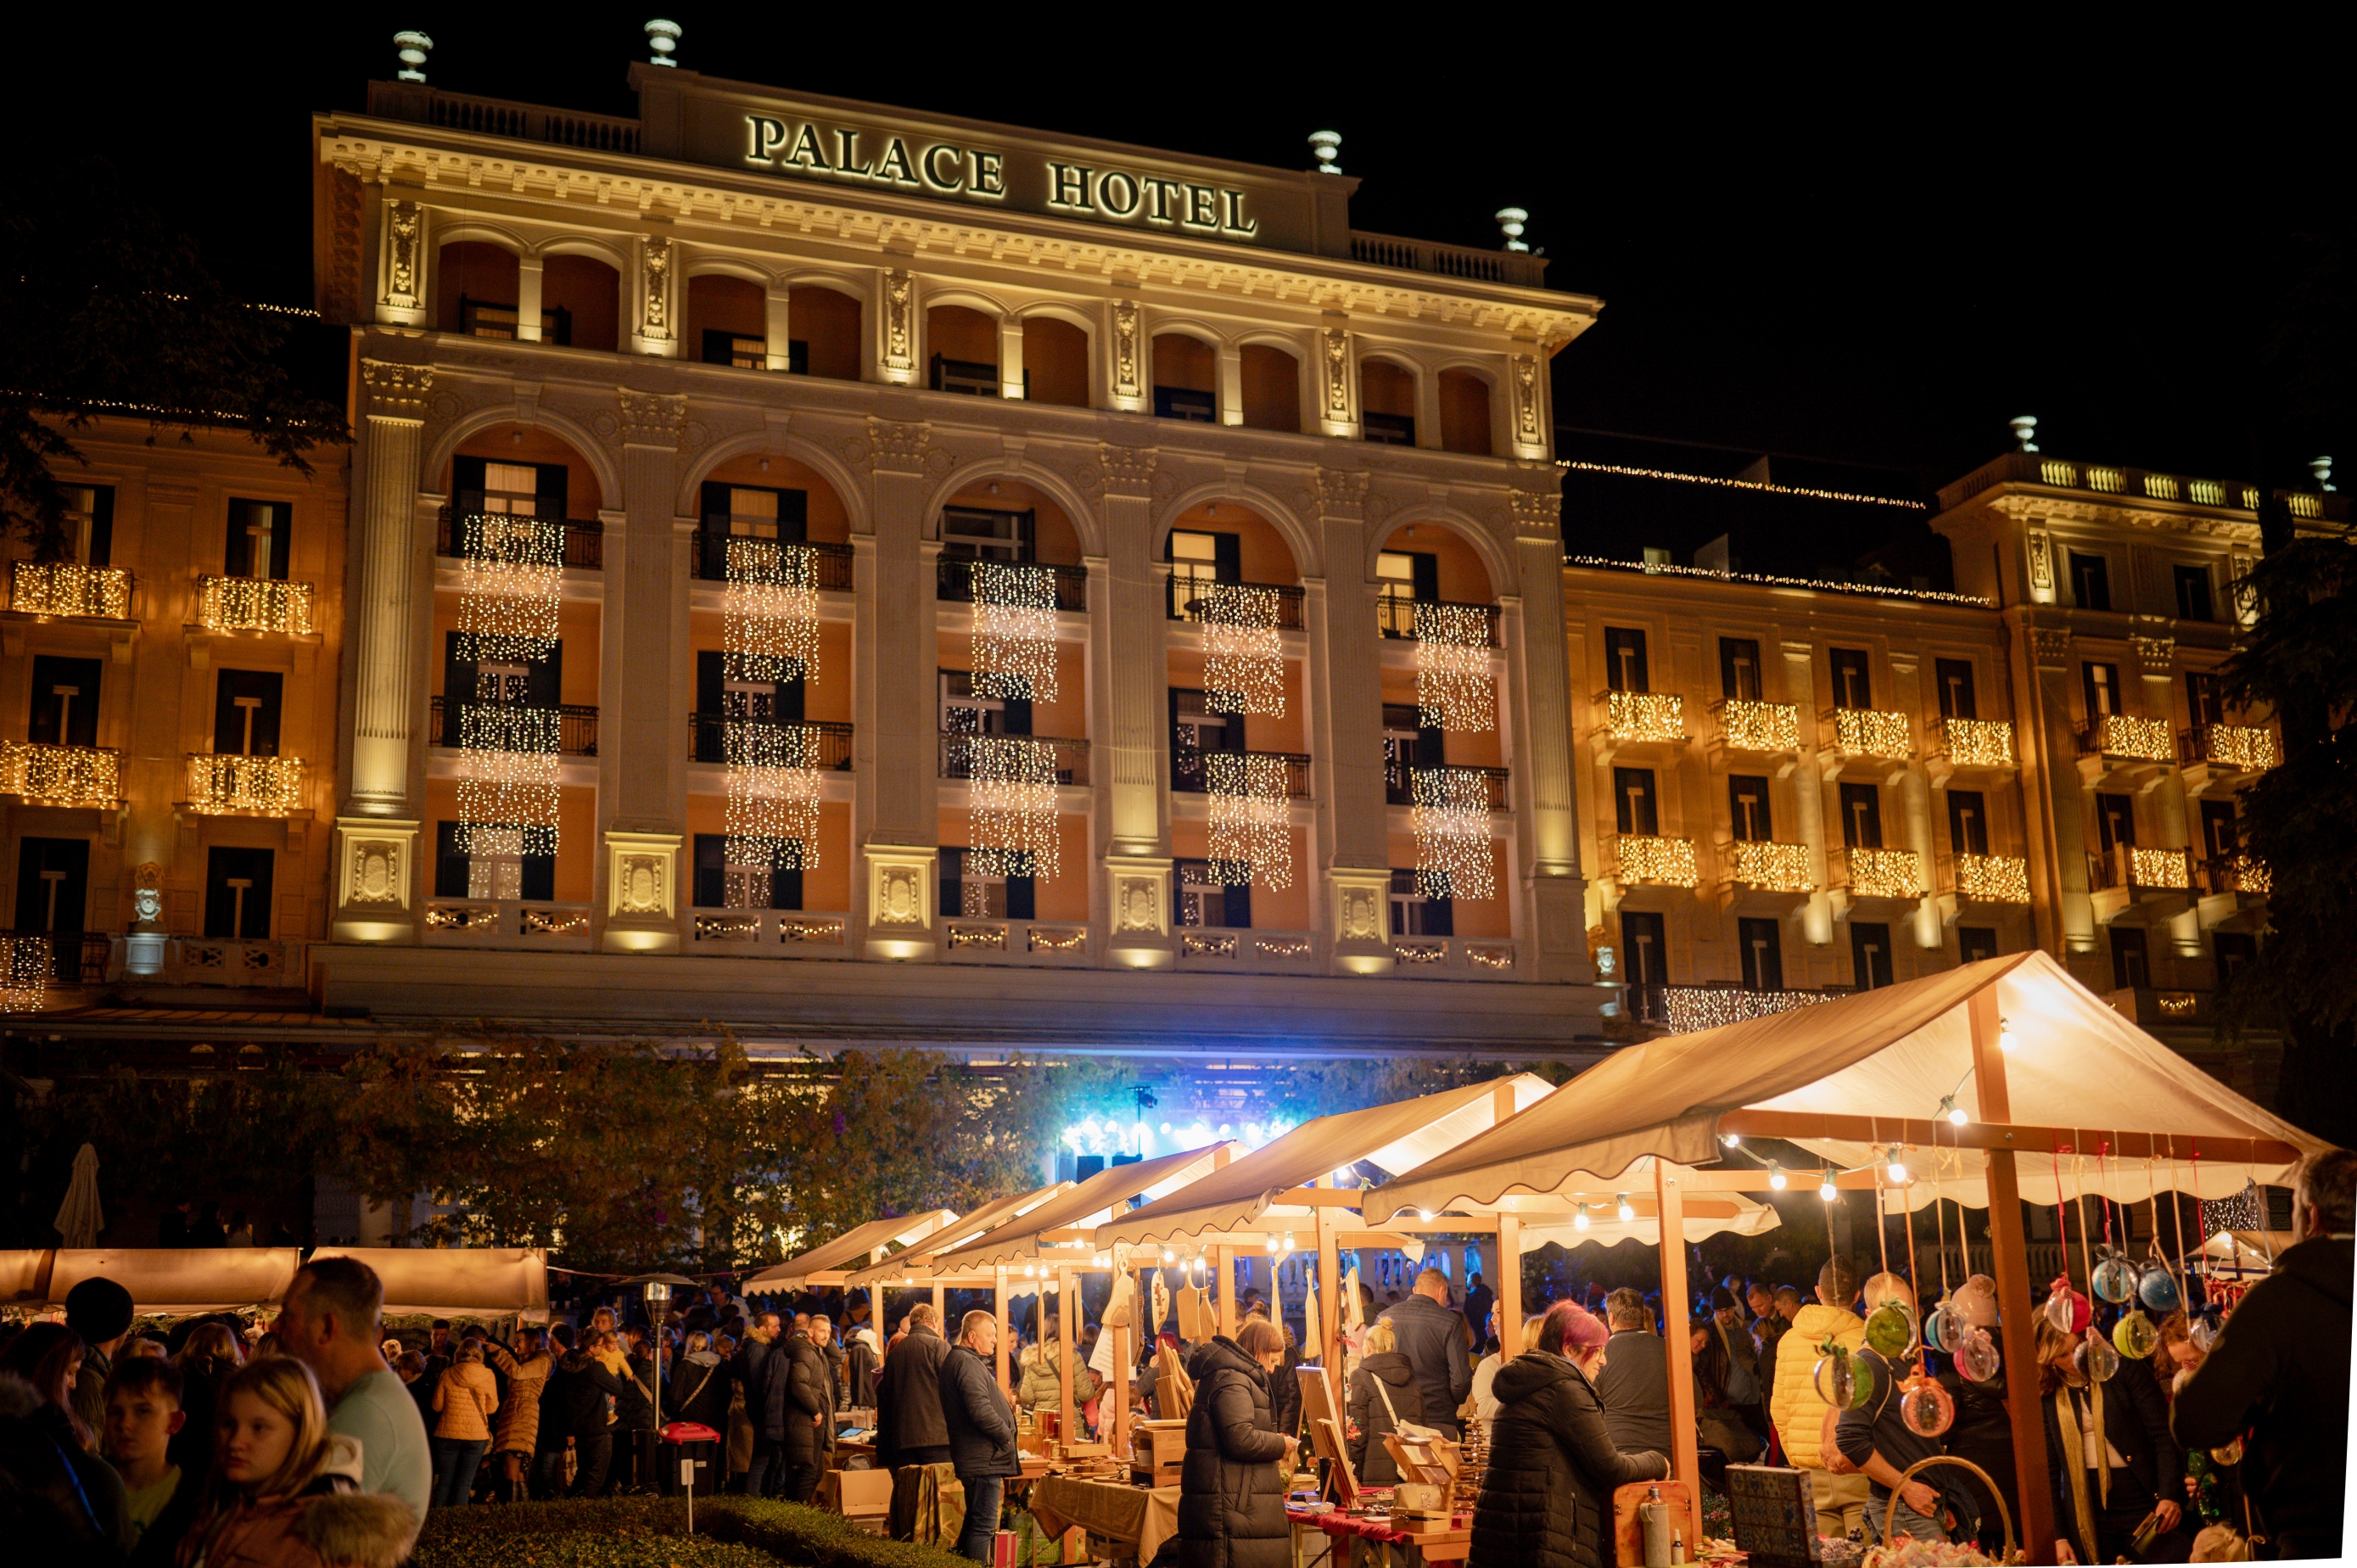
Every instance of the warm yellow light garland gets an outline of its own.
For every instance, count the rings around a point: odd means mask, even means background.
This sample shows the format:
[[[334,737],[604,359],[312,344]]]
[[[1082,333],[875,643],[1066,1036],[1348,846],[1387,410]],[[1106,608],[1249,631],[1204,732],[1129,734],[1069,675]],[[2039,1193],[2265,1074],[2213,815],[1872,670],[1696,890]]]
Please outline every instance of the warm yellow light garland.
[[[724,639],[729,679],[746,682],[814,682],[818,674],[820,604],[815,553],[805,547],[752,539],[730,539],[726,548],[726,585],[723,591]]]
[[[469,854],[554,855],[557,851],[560,799],[559,710],[536,706],[465,703],[460,708],[460,754],[457,759],[457,848]],[[513,830],[514,848],[505,834]]]
[[[1420,890],[1428,897],[1485,899],[1496,896],[1495,856],[1491,840],[1488,779],[1476,769],[1439,768],[1414,769],[1411,776],[1411,822],[1417,846],[1417,880]]]
[[[544,658],[558,639],[563,583],[564,525],[559,521],[506,513],[484,513],[460,518],[461,545],[457,569],[460,597],[458,628],[467,656],[479,662],[533,661]]]
[[[1054,703],[1059,693],[1056,639],[1056,585],[1053,573],[1041,567],[977,560],[971,568],[973,607],[973,687],[978,696]]]
[[[813,732],[804,726],[731,722],[724,733],[728,783],[725,811],[726,854],[729,865],[767,866],[776,869],[810,869],[818,864],[818,827],[823,776],[813,764],[817,748]]]
[[[1414,604],[1414,630],[1416,640],[1417,695],[1420,725],[1458,733],[1484,733],[1496,729],[1496,692],[1490,673],[1489,618],[1484,607],[1418,601]]]
[[[1275,890],[1292,886],[1292,847],[1285,757],[1272,755],[1211,751],[1203,757],[1209,811],[1209,848],[1214,874],[1225,886],[1256,885]]]
[[[1203,628],[1205,657],[1205,703],[1209,711],[1280,716],[1286,712],[1281,635],[1277,628],[1280,597],[1273,588],[1236,584],[1208,584],[1199,586],[1195,611]]]
[[[969,863],[983,875],[1054,877],[1060,865],[1056,756],[1051,743],[1025,736],[975,736],[967,737],[971,797]]]

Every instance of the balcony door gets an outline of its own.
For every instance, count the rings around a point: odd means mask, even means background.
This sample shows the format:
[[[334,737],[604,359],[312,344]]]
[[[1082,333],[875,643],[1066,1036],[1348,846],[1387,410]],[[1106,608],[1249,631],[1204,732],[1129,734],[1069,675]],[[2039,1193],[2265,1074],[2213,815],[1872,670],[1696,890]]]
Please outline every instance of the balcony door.
[[[730,724],[799,725],[804,722],[805,682],[801,676],[790,681],[745,680],[724,650],[704,650],[696,653],[695,761],[726,762],[726,728]]]
[[[1864,710],[1872,708],[1872,689],[1868,655],[1865,650],[1836,649],[1828,650],[1835,705],[1843,709]]]
[[[90,846],[89,840],[28,837],[19,840],[15,930],[50,934],[59,949],[78,940],[85,927]]]
[[[1173,614],[1183,618],[1195,618],[1193,605],[1200,593],[1214,583],[1242,583],[1240,534],[1188,530],[1173,530],[1166,542],[1166,556],[1171,567],[1170,602]]]
[[[203,934],[208,938],[263,940],[270,939],[274,854],[267,848],[213,846],[208,852]]]
[[[1935,660],[1935,677],[1941,714],[1944,718],[1972,720],[1977,718],[1974,665],[1970,660],[1941,659]]]
[[[1838,787],[1845,845],[1852,849],[1882,847],[1883,842],[1879,812],[1879,792],[1877,785],[1843,782]]]
[[[1405,937],[1446,937],[1453,935],[1453,900],[1448,897],[1430,897],[1424,889],[1416,870],[1394,868],[1390,875],[1390,901],[1393,935]]]
[[[1733,701],[1761,701],[1763,693],[1760,644],[1756,639],[1720,638],[1719,644],[1722,697]]]
[[[221,669],[217,675],[213,748],[214,754],[274,757],[279,755],[284,680],[282,672]]]
[[[1632,986],[1656,986],[1669,983],[1664,916],[1661,912],[1623,909],[1619,913],[1622,941],[1622,962],[1625,980]]]
[[[2151,983],[2147,933],[2142,928],[2115,925],[2109,927],[2109,933],[2115,987],[2120,989],[2148,987]]]
[[[1653,837],[1659,835],[1659,819],[1655,777],[1652,769],[1616,767],[1613,770],[1616,828],[1620,834],[1641,837]]]
[[[561,707],[563,640],[552,643],[544,657],[530,660],[479,660],[468,657],[466,637],[454,630],[446,636],[442,746],[462,746],[462,710],[468,705]]]
[[[1890,927],[1886,923],[1852,921],[1850,927],[1855,986],[1861,991],[1888,987],[1894,983],[1894,976]]]
[[[531,464],[462,456],[453,458],[453,514],[461,517],[472,515],[510,515],[562,521],[565,514],[569,474],[564,464]]]
[[[1033,919],[1036,908],[1036,879],[1028,874],[1004,876],[988,873],[974,864],[971,848],[943,847],[940,852],[942,911],[945,918]]]
[[[1984,796],[1980,791],[1952,789],[1945,791],[1950,822],[1952,853],[1958,854],[1986,855],[1989,852],[1986,808]]]
[[[287,578],[291,547],[292,503],[233,499],[229,502],[224,559],[226,576],[282,581]]]
[[[1241,753],[1245,750],[1244,715],[1209,711],[1202,690],[1174,688],[1168,693],[1171,742],[1172,789],[1200,792],[1206,789],[1206,755],[1219,752]]]
[[[100,660],[37,655],[33,659],[27,738],[35,744],[97,746],[99,707],[103,663]]]
[[[1738,935],[1744,987],[1749,990],[1773,992],[1784,989],[1781,954],[1781,923],[1773,918],[1743,918],[1738,920]]]
[[[728,838],[723,834],[698,834],[694,837],[694,901],[696,908],[736,910],[800,910],[802,907],[802,870],[733,863],[727,855]]]
[[[2099,843],[2102,852],[2108,857],[2115,848],[2135,846],[2136,842],[2133,797],[2115,794],[2099,794],[2095,797]]]
[[[1762,776],[1730,775],[1728,780],[1732,832],[1737,842],[1770,843],[1774,836],[1769,779]]]
[[[459,843],[463,824],[453,821],[437,821],[435,897],[484,901],[554,901],[555,856],[523,854],[522,829],[475,825],[465,849]]]
[[[2235,803],[2232,800],[2201,800],[2201,822],[2204,858],[2212,860],[2234,855],[2240,852],[2242,836]]]

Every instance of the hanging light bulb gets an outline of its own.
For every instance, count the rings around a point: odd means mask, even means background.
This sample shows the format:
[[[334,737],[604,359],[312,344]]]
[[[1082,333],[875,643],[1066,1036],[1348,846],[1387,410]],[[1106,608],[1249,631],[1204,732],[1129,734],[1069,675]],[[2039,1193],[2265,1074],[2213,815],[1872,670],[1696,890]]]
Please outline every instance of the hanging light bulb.
[[[1573,1224],[1576,1230],[1585,1231],[1590,1228],[1590,1220],[1587,1207],[1584,1204],[1577,1207],[1575,1211]]]
[[[2014,1046],[2014,1035],[2009,1020],[2000,1017],[1999,1044],[2002,1050],[2010,1051]]]
[[[1839,1194],[1834,1172],[1829,1168],[1824,1173],[1819,1190],[1820,1198],[1828,1202],[1835,1200]]]
[[[1904,1164],[1898,1151],[1894,1149],[1889,1152],[1886,1173],[1887,1180],[1893,1185],[1904,1185],[1908,1180],[1908,1174]]]
[[[1173,1249],[1167,1247],[1162,1250],[1162,1261],[1166,1265],[1176,1262],[1176,1254]]]
[[[1940,1112],[1953,1124],[1960,1126],[1966,1124],[1969,1120],[1967,1112],[1957,1103],[1953,1095],[1943,1097],[1940,1105]]]
[[[1722,1134],[1721,1141],[1725,1146],[1731,1148],[1740,1146],[1740,1135],[1734,1133]]]
[[[1035,1264],[1027,1263],[1024,1270],[1024,1274],[1027,1279],[1037,1277],[1037,1268]]]
[[[1277,1237],[1273,1234],[1266,1238],[1265,1244],[1266,1251],[1273,1254],[1279,1251],[1279,1241]]]
[[[1788,1184],[1788,1178],[1779,1165],[1771,1162],[1770,1168],[1770,1185],[1772,1189],[1784,1190]]]
[[[1283,1241],[1285,1251],[1291,1253],[1296,1248],[1296,1240],[1293,1233],[1288,1232],[1284,1235]]]
[[[1635,1210],[1627,1195],[1618,1195],[1617,1207],[1618,1218],[1624,1223],[1633,1220],[1635,1217]]]

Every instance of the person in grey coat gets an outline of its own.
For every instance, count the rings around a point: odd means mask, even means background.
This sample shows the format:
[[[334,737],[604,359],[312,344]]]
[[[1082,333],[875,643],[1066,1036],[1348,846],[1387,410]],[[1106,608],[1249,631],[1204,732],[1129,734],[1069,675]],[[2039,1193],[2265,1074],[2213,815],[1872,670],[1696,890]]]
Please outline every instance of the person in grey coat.
[[[1426,1423],[1455,1441],[1462,1436],[1458,1412],[1471,1391],[1472,1371],[1465,1318],[1448,1308],[1449,1290],[1447,1275],[1433,1268],[1418,1274],[1411,1295],[1385,1311],[1383,1316],[1392,1324],[1400,1351],[1414,1370]]]
[[[1606,1299],[1606,1316],[1610,1333],[1607,1345],[1607,1365],[1593,1381],[1613,1444],[1625,1451],[1672,1452],[1666,1347],[1661,1337],[1646,1329],[1646,1306],[1639,1292],[1624,1287],[1611,1292]]]
[[[966,1508],[957,1546],[958,1553],[978,1562],[991,1561],[1006,1477],[1021,1475],[1016,1412],[997,1382],[992,1360],[997,1347],[998,1325],[992,1312],[970,1311],[962,1321],[959,1342],[940,1365],[940,1397],[954,1472],[964,1488]]]

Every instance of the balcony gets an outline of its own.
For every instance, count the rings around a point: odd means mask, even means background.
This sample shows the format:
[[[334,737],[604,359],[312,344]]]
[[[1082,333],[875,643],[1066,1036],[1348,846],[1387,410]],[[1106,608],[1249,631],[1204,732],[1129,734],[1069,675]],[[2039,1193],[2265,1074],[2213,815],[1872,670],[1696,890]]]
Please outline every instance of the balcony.
[[[597,756],[599,708],[596,705],[565,704],[554,708],[533,707],[533,712],[554,715],[560,754],[583,757]],[[442,695],[431,698],[431,725],[436,746],[461,747],[470,715],[480,725],[481,716],[488,711],[512,714],[528,704],[491,704],[464,702],[453,703]],[[511,721],[496,726],[504,733],[534,727]]]
[[[1387,590],[1377,596],[1378,630],[1384,639],[1416,640],[1423,635],[1418,629],[1420,615],[1426,629],[1437,629],[1446,635],[1446,640],[1497,647],[1501,611],[1497,606],[1418,599]],[[1460,630],[1471,635],[1457,636]]]
[[[481,543],[482,523],[489,519],[503,522],[523,514],[457,511],[447,503],[440,509],[436,540],[436,555],[453,559],[477,558],[484,553]],[[553,517],[539,521],[561,532],[561,564],[567,570],[601,571],[603,567],[602,524],[596,521],[574,521]]]
[[[1409,270],[1469,280],[1537,288],[1543,286],[1547,258],[1532,252],[1470,248],[1352,230],[1350,234],[1351,260],[1364,263]]]
[[[789,551],[806,553],[817,590],[830,592],[850,592],[853,588],[853,549],[845,543],[761,541],[734,534],[707,525],[700,525],[694,535],[693,569],[696,580],[721,583],[728,581],[728,555],[730,545],[759,548],[764,553]]]
[[[1297,631],[1304,629],[1304,590],[1297,585],[1241,584],[1236,586],[1253,587],[1275,596],[1275,629]],[[1199,580],[1175,575],[1168,579],[1167,618],[1171,619],[1200,624],[1197,599],[1205,585]]]
[[[1857,708],[1835,708],[1827,715],[1832,732],[1832,757],[1824,771],[1829,781],[1847,776],[1890,783],[1902,777],[1913,753],[1910,722],[1904,713]]]
[[[1030,920],[944,917],[941,924],[941,953],[944,961],[954,963],[985,963],[1033,967],[1080,967],[1091,964],[1089,929],[1085,924]]]
[[[761,725],[768,728],[801,732],[795,736],[780,736],[776,748],[761,747],[761,755],[798,759],[788,765],[823,771],[849,771],[854,764],[854,726],[848,723],[824,722],[779,725],[768,720],[751,720],[697,713],[690,715],[692,760],[704,763],[726,764],[727,733],[732,726]]]
[[[1718,733],[1714,749],[1719,766],[1731,767],[1739,763],[1761,767],[1781,778],[1794,768],[1801,742],[1801,711],[1797,704],[1779,703],[1740,699],[1727,699],[1711,705],[1710,711],[1717,720]]]
[[[1385,760],[1385,789],[1387,804],[1411,807],[1416,803],[1413,776],[1420,772],[1442,772],[1475,776],[1480,779],[1489,811],[1501,811],[1510,809],[1510,772],[1504,768],[1448,766],[1439,768],[1422,768],[1404,761],[1395,752],[1387,751]]]
[[[1060,611],[1084,612],[1087,607],[1087,570],[1082,566],[1021,564],[1025,570],[1049,574],[1052,577],[1056,609]],[[977,563],[969,559],[943,557],[937,562],[937,597],[940,601],[967,603],[973,600],[972,581],[973,568]]]
[[[1208,793],[1206,752],[1189,747],[1175,747],[1171,753],[1172,791],[1187,793]],[[1308,755],[1262,752],[1243,752],[1231,755],[1274,759],[1283,767],[1286,797],[1290,800],[1310,799],[1310,761]]]
[[[1616,875],[1624,890],[1641,886],[1684,889],[1695,888],[1699,881],[1696,855],[1693,841],[1682,838],[1622,834],[1611,839],[1617,864]]]
[[[590,905],[513,900],[431,899],[426,904],[425,927],[420,941],[428,946],[585,951],[590,948]]]
[[[1962,854],[1953,856],[1950,865],[1952,888],[1956,898],[1963,903],[1990,905],[2028,905],[2031,900],[2027,862],[2024,857],[1986,854]]]
[[[2180,769],[2188,797],[2197,797],[2214,788],[2238,786],[2276,765],[2280,757],[2275,732],[2263,726],[2212,724],[2181,732],[2178,737]]]
[[[2116,1010],[2141,1026],[2209,1026],[2212,1018],[2212,993],[2206,992],[2136,986],[2112,991],[2104,999]]]
[[[2013,725],[2008,722],[1944,717],[1939,721],[1938,749],[1929,764],[1932,785],[1942,787],[1957,775],[1986,777],[2012,772],[2018,767]]]
[[[1600,758],[1608,763],[1614,759],[1669,761],[1687,745],[1682,696],[1676,694],[1609,690],[1596,694],[1595,701],[1602,715],[1595,744]]]
[[[1516,964],[1516,948],[1511,940],[1405,936],[1393,940],[1394,976],[1413,979],[1472,981],[1512,978]]]
[[[1239,972],[1313,972],[1318,948],[1313,932],[1206,927],[1180,927],[1177,933],[1176,967],[1182,970],[1209,970]]]
[[[113,939],[103,931],[63,932],[17,930],[0,932],[0,1012],[37,1011],[42,1004],[42,992],[49,988],[102,984],[106,979]]]
[[[166,984],[189,986],[298,988],[305,984],[307,946],[302,942],[184,937],[171,939],[166,945],[165,963],[158,978]]]
[[[963,781],[972,779],[974,744],[975,740],[1028,742],[1036,746],[1048,748],[1052,756],[1052,769],[1058,785],[1089,785],[1089,741],[1081,738],[1045,736],[974,736],[960,732],[942,732],[939,736],[938,778]]]
[[[0,745],[0,793],[16,795],[28,804],[59,807],[113,809],[121,802],[120,753],[112,749],[12,741]]]
[[[15,613],[48,617],[78,617],[126,619],[131,616],[132,578],[123,568],[81,565],[77,563],[12,562],[10,608]]]
[[[2272,888],[2269,867],[2246,854],[2237,852],[2213,856],[2200,865],[2201,886],[2207,890],[2198,902],[2199,922],[2202,929],[2256,930],[2265,924],[2266,898]]]
[[[285,635],[307,635],[312,632],[313,586],[309,583],[207,575],[199,577],[198,625],[211,632],[248,631]]]
[[[1738,913],[1781,915],[1805,900],[1816,888],[1810,847],[1803,843],[1735,840],[1722,846],[1725,890]]]
[[[1853,846],[1843,851],[1844,887],[1851,903],[1871,900],[1917,900],[1927,895],[1921,856],[1911,851]]]
[[[2118,844],[2109,851],[2089,856],[2089,886],[2096,919],[2104,924],[2150,925],[2171,919],[2188,907],[2192,890],[2188,853],[2182,849],[2147,849]]]
[[[698,910],[692,916],[694,951],[729,957],[780,957],[797,959],[848,959],[851,955],[847,941],[850,918],[847,913],[788,910]]]
[[[2143,794],[2158,784],[2177,758],[2176,744],[2166,720],[2114,714],[2096,717],[2079,729],[2077,767],[2084,788],[2128,786]]]
[[[188,808],[196,814],[285,817],[302,809],[305,761],[298,757],[190,753],[188,757]]]
[[[1753,990],[1732,982],[1686,985],[1631,985],[1624,990],[1620,1028],[1613,1028],[1614,1019],[1607,1018],[1608,1033],[1683,1034],[1781,1013],[1834,999],[1839,991]],[[1639,1032],[1628,1029],[1629,1024],[1643,1026]]]

